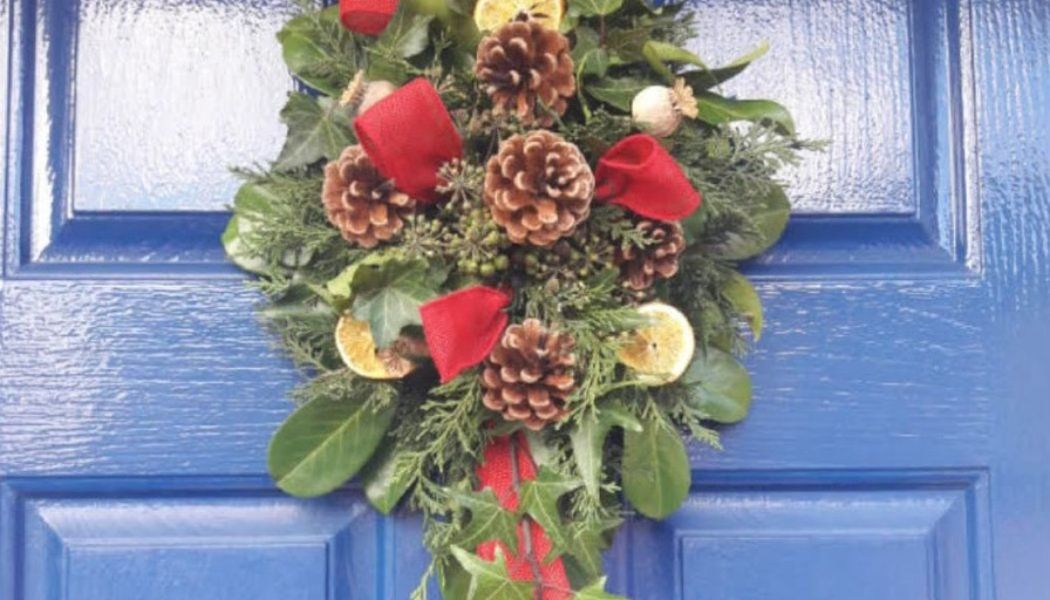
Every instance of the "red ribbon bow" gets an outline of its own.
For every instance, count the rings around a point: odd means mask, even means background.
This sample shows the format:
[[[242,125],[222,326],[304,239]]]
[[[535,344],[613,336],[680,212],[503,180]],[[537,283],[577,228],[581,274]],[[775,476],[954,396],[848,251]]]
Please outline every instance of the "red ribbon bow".
[[[636,134],[621,140],[601,157],[595,174],[597,183],[596,198],[600,201],[608,201],[622,206],[643,217],[664,221],[676,221],[686,218],[701,205],[702,199],[698,191],[694,189],[679,165],[654,137],[644,134]]]
[[[358,139],[379,172],[385,177],[392,180],[397,189],[425,203],[430,203],[439,199],[435,189],[438,183],[437,172],[442,165],[462,155],[462,141],[452,122],[451,118],[435,88],[426,79],[418,78],[378,102],[354,120],[354,126]]]
[[[545,560],[553,545],[542,526],[530,518],[519,523],[517,529],[518,547],[512,550],[503,542],[496,540],[484,542],[476,550],[479,557],[487,561],[494,561],[497,548],[501,549],[505,557],[509,575],[513,580],[531,582],[540,587],[542,600],[569,600],[572,596],[571,587],[561,557],[549,562]],[[514,512],[518,509],[520,484],[535,479],[537,470],[530,454],[526,437],[516,433],[513,438],[505,436],[493,439],[484,450],[483,463],[476,469],[481,489],[491,488],[503,508]]]
[[[398,8],[398,0],[340,0],[340,16],[343,23],[346,28],[357,33],[375,36],[384,31]]]
[[[478,286],[457,291],[424,304],[419,310],[429,351],[443,383],[450,381],[463,371],[481,362],[495,346],[507,325],[508,317],[504,310],[510,303],[511,299],[507,294],[492,288]]]

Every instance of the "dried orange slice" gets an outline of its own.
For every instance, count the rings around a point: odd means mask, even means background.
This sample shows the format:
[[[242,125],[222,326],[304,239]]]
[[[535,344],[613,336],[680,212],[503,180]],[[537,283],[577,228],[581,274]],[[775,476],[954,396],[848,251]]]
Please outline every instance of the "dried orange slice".
[[[523,13],[547,28],[558,30],[565,10],[564,0],[478,0],[474,12],[474,20],[479,30],[484,31],[494,30],[516,18]]]
[[[354,319],[345,314],[338,322],[335,334],[337,347],[343,361],[350,370],[362,377],[381,380],[400,379],[415,369],[415,363],[390,350],[377,350],[368,322]]]
[[[685,372],[692,360],[695,350],[695,339],[693,330],[686,316],[672,306],[657,301],[639,307],[639,312],[650,319],[651,323],[632,334],[620,350],[618,356],[621,362],[637,372],[639,380],[652,384],[661,384],[675,381]]]

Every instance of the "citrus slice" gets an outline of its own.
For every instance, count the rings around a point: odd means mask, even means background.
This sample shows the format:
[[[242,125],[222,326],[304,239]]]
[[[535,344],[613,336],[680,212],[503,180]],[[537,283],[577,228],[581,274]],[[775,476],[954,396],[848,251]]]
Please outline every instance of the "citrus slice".
[[[377,351],[368,321],[357,320],[345,315],[338,321],[335,334],[337,347],[343,361],[350,370],[364,378],[389,380],[402,378],[416,368],[413,362],[389,350]]]
[[[695,349],[694,332],[686,316],[672,306],[658,302],[641,305],[638,310],[644,316],[650,319],[651,323],[633,333],[620,350],[618,356],[622,363],[637,372],[639,380],[652,384],[668,383],[678,379],[685,371],[691,362]]]
[[[558,30],[564,11],[564,0],[478,0],[474,12],[474,20],[479,30],[484,31],[494,30],[516,18],[523,13],[547,28]]]

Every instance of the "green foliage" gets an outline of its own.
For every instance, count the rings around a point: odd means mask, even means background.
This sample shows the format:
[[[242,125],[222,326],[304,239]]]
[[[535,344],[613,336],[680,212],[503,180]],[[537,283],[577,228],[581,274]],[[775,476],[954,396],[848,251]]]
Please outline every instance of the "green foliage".
[[[541,558],[551,560],[569,546],[558,500],[566,494],[581,486],[579,481],[569,479],[549,468],[541,468],[535,479],[522,483],[520,495],[520,511],[530,517],[543,527],[551,541],[553,547],[549,556]]]
[[[631,414],[613,405],[605,406],[599,412],[580,415],[570,437],[577,470],[581,476],[586,490],[596,499],[600,494],[605,441],[612,428],[617,426],[637,433],[642,431],[642,424]]]
[[[397,83],[402,83],[407,80],[412,70],[407,60],[418,55],[426,50],[429,38],[428,33],[433,16],[416,14],[406,3],[402,3],[389,25],[369,49],[370,57],[368,76],[374,80],[387,80]]]
[[[752,398],[752,389],[749,373],[732,355],[716,348],[710,347],[703,351],[699,351],[678,384],[685,395],[685,402],[699,415],[716,422],[729,424],[739,422],[747,416]]]
[[[535,596],[534,587],[530,582],[513,580],[508,572],[504,555],[500,549],[496,549],[495,560],[491,562],[483,560],[472,553],[457,546],[451,550],[457,560],[471,577],[466,600],[534,600]]]
[[[440,287],[447,275],[443,269],[433,267],[423,260],[401,260],[384,255],[383,260],[356,264],[351,287],[351,310],[355,318],[368,321],[377,347],[384,348],[393,343],[406,326],[421,324],[419,308],[424,302],[438,295]]]
[[[277,36],[282,48],[283,57],[290,71],[309,86],[329,96],[338,96],[356,72],[363,67],[364,54],[356,38],[340,23],[338,6],[333,6],[321,11],[307,10],[287,23]]]
[[[605,591],[606,578],[602,577],[587,587],[582,589],[574,596],[574,600],[626,600],[625,597],[612,594]]]
[[[624,450],[622,472],[624,491],[627,498],[640,513],[651,518],[662,519],[674,512],[687,497],[691,481],[689,462],[682,440],[676,431],[670,427],[665,418],[659,411],[650,410],[650,416],[644,421],[642,431],[626,431],[624,437]]]
[[[384,436],[394,415],[397,390],[390,385],[363,381],[343,373],[315,381],[313,385],[325,387],[317,395],[295,411],[276,432],[270,443],[268,465],[275,482],[284,491],[295,496],[310,497],[326,494],[353,477],[368,460]]]
[[[405,460],[404,447],[401,441],[387,437],[386,442],[380,446],[362,473],[362,478],[366,497],[374,508],[384,514],[389,515],[413,483],[411,471],[401,468],[401,461]]]
[[[547,530],[559,555],[572,574],[576,599],[617,598],[605,592],[601,556],[625,514],[622,495],[641,513],[659,518],[671,513],[688,491],[691,472],[679,432],[720,448],[715,423],[733,423],[746,416],[751,400],[750,379],[734,355],[746,349],[745,328],[757,342],[764,326],[760,298],[734,264],[767,250],[783,233],[791,210],[777,172],[819,145],[798,140],[788,110],[772,101],[735,99],[720,88],[768,51],[765,42],[729,64],[711,68],[685,44],[696,37],[697,12],[680,1],[657,7],[643,0],[570,0],[563,30],[572,40],[577,96],[553,129],[582,150],[593,165],[613,144],[636,131],[630,115],[633,98],[643,88],[684,79],[696,91],[700,113],[663,142],[704,197],[703,207],[683,223],[689,248],[681,258],[678,276],[657,285],[655,296],[680,308],[694,325],[699,349],[685,376],[673,384],[650,389],[633,380],[616,356],[625,336],[645,323],[634,306],[638,298],[623,288],[614,257],[625,249],[645,250],[653,243],[622,208],[596,203],[576,232],[551,248],[520,248],[509,242],[482,198],[486,163],[504,139],[530,130],[515,118],[493,115],[489,98],[472,73],[476,40],[469,1],[407,0],[379,38],[358,37],[341,26],[336,6],[318,10],[304,1],[304,10],[277,35],[290,72],[320,94],[292,93],[281,115],[289,136],[275,163],[265,172],[246,172],[222,241],[231,260],[254,275],[268,302],[261,314],[291,358],[316,376],[292,394],[299,408],[273,437],[269,465],[278,485],[296,495],[323,494],[360,472],[367,499],[384,514],[401,504],[424,514],[424,543],[434,558],[413,598],[426,598],[425,578],[437,577],[448,598],[533,598],[533,584],[510,581],[504,557],[488,563],[463,550],[497,537],[516,548],[516,528],[522,519],[533,519]],[[520,482],[518,512],[502,509],[491,491],[477,492],[476,465],[489,439],[517,431],[484,407],[477,368],[442,386],[427,363],[396,385],[353,378],[343,369],[332,331],[343,313],[368,321],[378,346],[387,347],[404,334],[420,335],[419,305],[434,297],[476,283],[512,290],[511,322],[532,316],[576,339],[576,382],[566,420],[527,437],[540,472],[534,481]],[[464,143],[463,160],[450,162],[438,172],[446,202],[420,206],[391,245],[369,250],[353,247],[329,224],[320,198],[324,164],[354,142],[351,111],[336,100],[359,72],[398,84],[416,76],[431,80],[448,107]]]
[[[465,492],[453,489],[448,493],[456,508],[467,511],[470,516],[469,520],[460,531],[456,539],[456,544],[466,547],[475,547],[483,542],[498,539],[513,548],[517,546],[517,527],[518,519],[516,514],[502,507],[491,489],[487,489],[480,492]]]
[[[722,291],[723,297],[730,303],[737,313],[748,325],[756,342],[760,340],[764,325],[764,320],[762,304],[757,292],[750,282],[742,275],[738,273],[732,273]]]
[[[303,93],[296,92],[289,95],[288,101],[280,114],[281,120],[288,126],[288,138],[274,166],[275,170],[286,172],[306,167],[323,159],[333,160],[338,157],[343,149],[354,142],[354,138],[351,128],[349,111],[331,98],[315,98]]]

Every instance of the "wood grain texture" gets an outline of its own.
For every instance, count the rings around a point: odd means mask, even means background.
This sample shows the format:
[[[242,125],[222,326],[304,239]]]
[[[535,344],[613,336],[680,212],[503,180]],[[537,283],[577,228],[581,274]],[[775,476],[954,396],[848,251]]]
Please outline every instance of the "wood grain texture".
[[[989,458],[993,466],[997,592],[999,598],[1041,598],[1050,584],[1046,567],[1046,545],[1050,535],[1050,439],[1047,427],[1050,422],[1050,242],[1050,18],[1050,5],[1039,0],[1009,0],[975,3],[974,45],[981,49],[976,67],[978,86],[977,100],[984,235],[987,261],[986,300],[995,326],[985,343],[996,351],[995,375],[1004,393],[996,399],[994,450]]]

